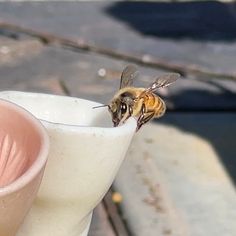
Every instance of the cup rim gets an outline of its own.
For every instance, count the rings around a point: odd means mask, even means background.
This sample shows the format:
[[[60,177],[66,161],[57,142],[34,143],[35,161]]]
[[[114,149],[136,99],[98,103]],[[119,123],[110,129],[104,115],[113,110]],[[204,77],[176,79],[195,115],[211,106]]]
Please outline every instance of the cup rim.
[[[42,124],[39,119],[38,119],[32,114],[28,111],[22,107],[14,103],[1,98],[0,99],[0,103],[5,105],[9,107],[24,116],[25,119],[32,123],[32,124],[38,131],[41,141],[41,145],[39,151],[38,156],[36,159],[25,173],[24,173],[18,178],[8,185],[1,187],[0,188],[0,196],[5,196],[12,193],[17,191],[27,185],[31,180],[37,176],[46,163],[48,158],[49,148],[49,138],[47,132],[45,128]]]
[[[136,128],[137,126],[137,122],[135,118],[131,117],[123,124],[117,127],[112,127],[88,126],[76,125],[65,123],[59,122],[55,122],[45,119],[38,117],[37,117],[46,127],[50,126],[50,129],[56,129],[65,130],[73,132],[90,133],[96,133],[96,135],[106,135],[110,136],[111,135],[115,136],[116,135],[120,135],[124,134],[125,135],[128,133],[135,133]],[[63,98],[69,100],[69,99],[74,100],[86,102],[87,102],[94,105],[92,106],[99,106],[104,104],[102,104],[91,100],[80,98],[63,95],[58,95],[42,93],[26,92],[18,91],[14,91],[8,90],[10,91],[4,91],[0,92],[0,99],[4,99],[4,100],[11,101],[10,99],[10,95],[13,94],[20,96],[18,95],[24,95],[25,98],[31,99],[37,96],[52,98]],[[25,110],[25,108],[16,102],[17,105],[23,107]],[[5,97],[1,96],[1,94],[5,95]],[[8,95],[9,96],[9,100],[7,99]],[[103,109],[105,108],[100,108]]]

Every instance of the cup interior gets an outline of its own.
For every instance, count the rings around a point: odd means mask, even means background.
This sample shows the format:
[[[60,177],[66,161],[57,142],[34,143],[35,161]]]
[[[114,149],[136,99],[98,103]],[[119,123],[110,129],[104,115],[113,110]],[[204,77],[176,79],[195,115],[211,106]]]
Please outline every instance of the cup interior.
[[[110,114],[107,107],[94,108],[102,105],[102,104],[88,100],[73,97],[63,96],[48,94],[23,92],[15,91],[4,91],[0,93],[0,98],[2,98],[15,103],[29,111],[40,120],[55,124],[59,124],[69,126],[71,125],[79,127],[98,127],[109,128],[113,127]]]
[[[5,101],[0,99],[0,188],[4,187],[12,183],[26,173],[31,167],[36,160],[40,151],[42,143],[42,139],[36,123],[33,116],[23,109],[16,105]]]

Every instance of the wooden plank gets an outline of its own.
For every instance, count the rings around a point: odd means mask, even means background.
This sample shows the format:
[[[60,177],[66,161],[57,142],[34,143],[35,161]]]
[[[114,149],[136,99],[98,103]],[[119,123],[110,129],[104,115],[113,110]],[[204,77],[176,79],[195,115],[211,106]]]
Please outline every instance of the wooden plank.
[[[99,204],[95,209],[93,215],[92,221],[88,236],[116,236],[116,235],[110,223],[109,219],[109,215],[106,211],[103,204]]]
[[[71,95],[106,103],[112,98],[118,87],[120,74],[122,70],[127,63],[114,60],[103,56],[86,54],[69,51],[61,48],[51,47],[44,47],[37,53],[28,53],[26,47],[24,52],[21,51],[21,55],[26,55],[19,58],[11,56],[15,60],[7,63],[11,64],[0,63],[0,81],[2,90],[14,89],[23,90],[27,81],[29,91],[36,91],[39,84],[41,83],[39,92],[51,92],[47,88],[47,82],[49,84],[56,80],[60,81],[70,90]],[[236,83],[232,81],[202,81],[187,79],[181,79],[168,88],[160,89],[158,92],[167,102],[168,109],[190,111],[197,110],[210,110],[214,111],[219,110],[236,110]],[[143,67],[139,67],[140,71],[140,78],[134,83],[138,86],[148,86],[154,79],[158,75],[162,74],[163,72]],[[27,39],[25,43],[24,40],[15,43],[15,48],[32,41]],[[98,72],[102,67],[106,73],[104,77],[99,76]],[[8,49],[13,51],[18,49],[12,49],[9,42]],[[30,52],[33,48],[29,47]]]
[[[208,11],[212,8],[224,13],[224,19],[231,22],[225,26],[222,24],[215,24],[216,28],[208,27],[204,28],[206,34],[213,36],[218,36],[211,34],[211,30],[215,30],[219,27],[230,32],[235,36],[235,21],[233,15],[233,4],[228,4],[211,2],[193,3],[201,6],[196,9],[189,2],[180,4],[176,3],[155,3],[154,7],[152,3],[129,3],[99,2],[88,3],[84,2],[46,2],[34,3],[26,2],[20,3],[8,2],[4,2],[0,4],[1,20],[17,23],[38,30],[42,30],[64,36],[69,36],[73,38],[82,38],[89,42],[93,42],[99,45],[127,52],[139,54],[147,54],[160,57],[165,59],[188,63],[199,64],[212,69],[235,72],[235,62],[236,49],[234,40],[226,44],[223,40],[219,41],[206,41],[190,40],[191,36],[186,35],[185,39],[176,41],[175,37],[165,38],[151,36],[142,31],[142,24],[146,28],[150,25],[155,28],[155,32],[165,27],[166,32],[171,30],[176,34],[185,32],[189,30],[192,34],[192,25],[188,22],[192,21],[195,27],[201,26],[196,19],[200,19],[201,23],[209,16],[211,24],[221,21],[222,17],[218,18],[218,14],[206,14],[202,16],[202,11]],[[178,4],[178,12],[169,9]],[[189,15],[179,13],[185,12],[184,9],[188,9]],[[187,27],[176,27],[182,22]],[[165,14],[159,10],[164,8]],[[228,29],[229,25],[231,25],[232,30]],[[159,15],[161,21],[156,19]],[[200,37],[205,35],[199,34]],[[142,13],[138,12],[142,9]],[[207,8],[203,5],[206,4]]]
[[[6,37],[0,37],[0,66],[13,66],[17,64],[22,60],[28,60],[41,53],[43,49],[44,48],[42,44],[39,40],[31,38],[26,38],[23,40],[16,40]]]
[[[236,180],[235,159],[235,146],[234,135],[236,131],[236,114],[194,114],[170,114],[161,121],[144,126],[136,135],[123,165],[115,182],[115,189],[121,193],[123,197],[121,208],[132,235],[139,236],[147,235],[152,236],[163,235],[186,236],[229,236],[236,235],[236,227],[235,223],[236,213],[236,192],[232,180]],[[230,173],[230,178],[226,170]]]
[[[117,236],[128,236],[130,235],[127,228],[124,223],[118,210],[118,206],[116,205],[115,204],[112,199],[112,192],[110,189],[104,198],[103,203],[108,214],[110,219],[110,221],[112,224],[115,232]]]
[[[126,63],[107,58],[103,56],[93,55],[75,52],[51,46],[45,46],[41,52],[34,56],[29,55],[24,58],[15,59],[15,63],[9,64],[0,64],[0,80],[1,90],[13,90],[11,89],[26,91],[37,91],[50,93],[50,89],[55,81],[59,81],[59,83],[70,91],[70,95],[105,103],[110,100],[110,99],[118,88],[120,74]],[[107,74],[106,78],[100,77],[97,72],[103,67],[108,71],[112,72]],[[58,88],[54,93],[61,94]],[[24,53],[24,54],[28,53],[26,48]],[[18,40],[14,46],[18,45]]]

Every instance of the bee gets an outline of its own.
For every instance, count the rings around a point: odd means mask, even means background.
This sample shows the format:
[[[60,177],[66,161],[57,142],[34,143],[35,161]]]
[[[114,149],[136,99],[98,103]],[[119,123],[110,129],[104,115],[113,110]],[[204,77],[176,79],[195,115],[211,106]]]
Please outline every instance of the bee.
[[[180,76],[179,74],[175,73],[170,73],[159,76],[148,88],[143,88],[133,87],[133,81],[139,74],[136,66],[132,65],[128,65],[123,71],[121,75],[120,84],[120,88],[118,92],[114,96],[111,101],[109,105],[104,105],[107,106],[112,118],[112,121],[115,127],[125,122],[131,116],[137,118],[137,126],[136,131],[138,131],[143,125],[149,121],[154,118],[158,118],[164,115],[166,108],[165,102],[157,95],[154,92],[159,88],[168,86],[176,81]]]

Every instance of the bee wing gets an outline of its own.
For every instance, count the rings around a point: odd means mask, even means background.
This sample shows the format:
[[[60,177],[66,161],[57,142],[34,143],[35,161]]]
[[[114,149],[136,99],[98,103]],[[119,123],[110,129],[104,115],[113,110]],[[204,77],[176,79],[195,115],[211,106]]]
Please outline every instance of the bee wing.
[[[139,73],[136,66],[134,65],[128,65],[123,71],[121,76],[120,85],[120,89],[125,87],[132,86],[134,78],[138,76]]]
[[[146,91],[151,92],[155,91],[157,89],[162,87],[166,87],[175,82],[180,76],[180,74],[176,73],[168,73],[170,74],[166,74],[161,76],[157,78],[155,82],[154,81]]]

